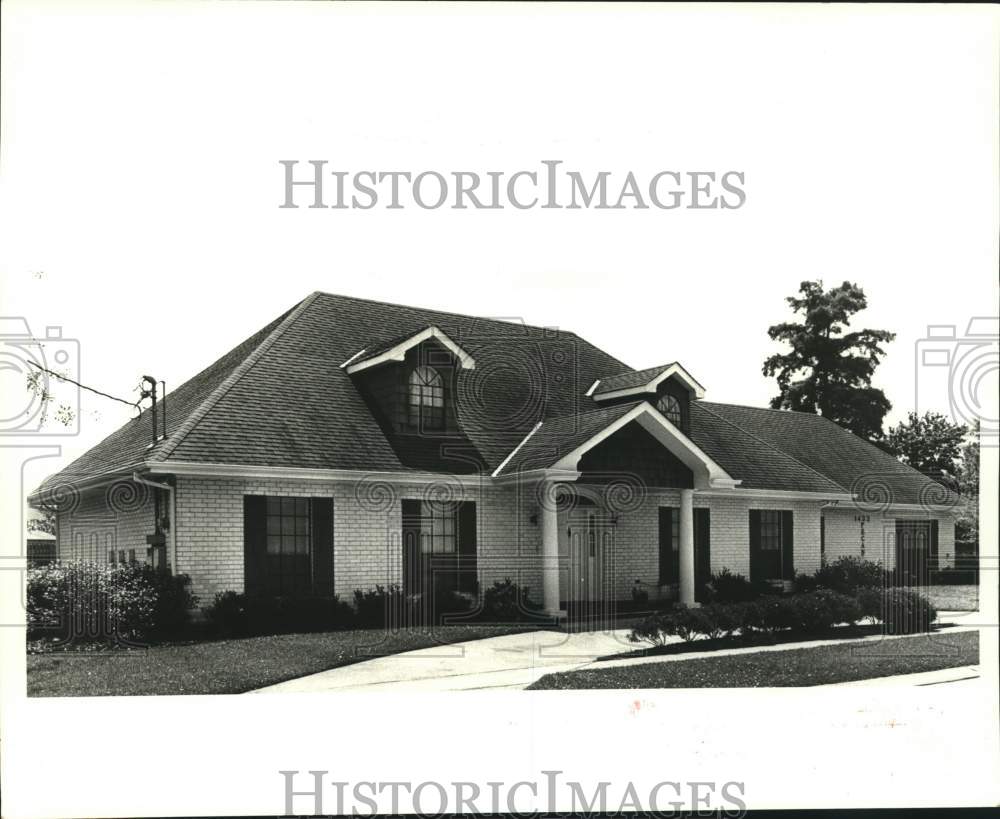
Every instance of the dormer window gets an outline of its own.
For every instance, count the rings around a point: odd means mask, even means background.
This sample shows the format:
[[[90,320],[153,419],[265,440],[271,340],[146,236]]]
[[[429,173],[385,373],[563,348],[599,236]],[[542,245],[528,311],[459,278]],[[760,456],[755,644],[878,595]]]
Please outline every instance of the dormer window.
[[[681,428],[682,424],[682,411],[680,401],[674,395],[666,394],[658,399],[656,406],[658,410],[677,428]]]
[[[439,430],[444,428],[445,423],[444,400],[444,382],[441,376],[434,368],[427,366],[419,366],[414,368],[409,377],[408,386],[408,400],[409,426],[422,430]]]

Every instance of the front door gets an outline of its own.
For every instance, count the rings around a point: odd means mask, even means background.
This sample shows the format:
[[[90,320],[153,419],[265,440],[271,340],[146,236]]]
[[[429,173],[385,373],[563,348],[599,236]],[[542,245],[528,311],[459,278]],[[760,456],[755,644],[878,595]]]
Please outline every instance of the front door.
[[[563,532],[564,552],[568,558],[568,574],[565,592],[569,617],[575,621],[594,620],[610,615],[607,608],[613,604],[613,576],[614,528],[604,513],[595,507],[571,510],[567,513]]]

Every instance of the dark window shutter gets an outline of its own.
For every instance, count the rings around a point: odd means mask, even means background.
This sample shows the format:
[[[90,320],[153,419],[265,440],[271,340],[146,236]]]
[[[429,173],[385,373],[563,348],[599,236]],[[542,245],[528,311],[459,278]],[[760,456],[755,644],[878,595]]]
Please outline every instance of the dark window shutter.
[[[417,500],[403,499],[401,503],[402,521],[403,590],[405,594],[413,594],[418,593],[422,590],[421,577],[422,579],[420,545],[421,523],[421,502]]]
[[[793,511],[782,511],[782,578],[787,581],[794,580],[795,573],[794,566],[794,544]]]
[[[265,588],[266,562],[266,497],[247,495],[244,499],[244,584],[246,595],[263,595]]]
[[[702,601],[705,595],[704,588],[710,579],[711,573],[710,538],[710,510],[706,508],[695,508],[694,513],[694,539],[696,570],[696,600]]]
[[[749,510],[749,536],[750,580],[755,581],[762,578],[762,568],[761,535],[761,515],[760,510]]]
[[[932,576],[939,568],[939,558],[938,554],[939,548],[939,521],[933,518],[930,522],[929,548],[928,569]]]
[[[659,581],[661,585],[677,583],[679,578],[679,551],[675,550],[675,545],[673,541],[673,523],[674,517],[679,511],[673,507],[659,507],[658,534],[659,566]]]
[[[458,590],[475,594],[477,586],[477,519],[475,502],[469,501],[459,502],[457,527],[458,541],[459,563]]]
[[[313,566],[313,594],[327,596],[334,594],[334,556],[333,552],[334,532],[334,511],[332,498],[315,497],[311,499],[312,548]]]

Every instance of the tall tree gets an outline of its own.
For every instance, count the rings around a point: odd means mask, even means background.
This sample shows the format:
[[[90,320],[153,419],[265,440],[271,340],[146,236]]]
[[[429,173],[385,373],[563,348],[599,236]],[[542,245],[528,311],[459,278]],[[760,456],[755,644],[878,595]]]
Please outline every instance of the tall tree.
[[[969,431],[964,425],[954,424],[941,414],[927,411],[922,417],[911,411],[904,422],[890,428],[884,439],[883,446],[903,462],[934,478],[956,478],[963,443]]]
[[[871,386],[872,376],[884,353],[883,344],[893,340],[896,334],[883,330],[866,329],[844,333],[853,315],[868,306],[863,289],[849,281],[825,291],[821,280],[801,282],[798,295],[786,298],[794,312],[802,315],[802,321],[777,324],[767,329],[771,340],[786,342],[791,348],[790,352],[769,356],[763,366],[763,375],[776,377],[780,392],[771,402],[771,407],[809,412],[817,412],[868,440],[879,441],[882,437],[883,418],[892,405],[881,390]]]

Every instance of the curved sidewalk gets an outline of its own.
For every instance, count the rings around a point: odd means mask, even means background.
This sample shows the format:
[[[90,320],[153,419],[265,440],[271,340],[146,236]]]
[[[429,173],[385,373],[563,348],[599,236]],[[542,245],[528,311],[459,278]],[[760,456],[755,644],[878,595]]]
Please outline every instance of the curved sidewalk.
[[[606,632],[567,633],[553,630],[518,633],[423,649],[362,661],[266,687],[249,693],[309,693],[343,691],[391,691],[396,692],[524,689],[546,674],[564,671],[666,662],[741,654],[792,650],[824,645],[868,642],[900,638],[880,635],[851,639],[822,639],[763,646],[739,647],[658,656],[632,657],[604,660],[598,658],[630,651],[639,651],[643,647],[627,642],[628,628]],[[979,620],[974,612],[941,612],[948,624],[947,633],[976,630],[981,624],[964,622]],[[900,685],[909,685],[903,678],[879,678],[884,683],[896,679]]]

